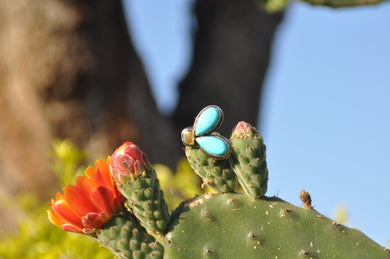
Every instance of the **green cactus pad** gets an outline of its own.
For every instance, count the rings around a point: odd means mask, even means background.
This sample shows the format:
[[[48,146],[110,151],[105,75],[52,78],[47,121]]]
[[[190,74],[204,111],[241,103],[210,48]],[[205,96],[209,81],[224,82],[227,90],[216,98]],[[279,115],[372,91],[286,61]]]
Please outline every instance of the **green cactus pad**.
[[[223,194],[209,194],[201,195],[182,204],[173,214],[164,241],[165,253],[164,258],[311,258],[390,258],[390,253],[356,229],[351,229],[336,223],[312,209],[299,208],[276,197],[262,197],[258,199],[250,199],[247,195],[235,193],[227,193]]]
[[[100,243],[118,257],[122,259],[137,258],[148,258],[152,259],[163,258],[164,249],[162,245],[155,240],[152,236],[148,235],[146,231],[133,216],[128,212],[123,212],[123,215],[115,216],[107,222],[99,232],[97,236]]]
[[[268,172],[266,158],[266,147],[264,144],[262,136],[257,132],[255,128],[252,128],[250,134],[242,135],[232,135],[231,140],[233,150],[231,155],[233,163],[234,170],[237,175],[238,180],[244,191],[248,195],[255,198],[259,198],[265,194],[267,190],[268,176]]]
[[[191,147],[187,146],[185,149],[186,156],[188,160],[190,165],[196,173],[203,179],[203,183],[207,185],[215,190],[219,192],[233,192],[237,185],[236,175],[235,174],[231,167],[231,163],[230,159],[219,160],[212,157],[206,154],[201,150],[197,147]]]
[[[128,206],[129,206],[134,214],[145,228],[156,234],[162,234],[166,228],[169,218],[169,214],[167,205],[164,199],[164,195],[160,187],[160,185],[154,170],[150,169],[137,178],[119,186],[118,187],[119,191],[126,197]]]

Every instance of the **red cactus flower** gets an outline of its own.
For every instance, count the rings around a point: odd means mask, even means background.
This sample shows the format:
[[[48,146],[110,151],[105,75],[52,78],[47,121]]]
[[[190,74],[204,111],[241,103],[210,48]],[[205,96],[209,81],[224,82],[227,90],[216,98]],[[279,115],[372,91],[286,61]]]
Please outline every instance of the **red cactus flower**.
[[[110,166],[114,180],[118,184],[122,184],[127,182],[132,179],[136,179],[138,177],[144,172],[150,168],[152,168],[146,156],[140,148],[136,145],[131,142],[126,142],[119,147],[118,147],[112,155],[111,159]]]
[[[53,224],[60,227],[64,230],[74,232],[85,234],[94,234],[96,229],[100,228],[117,212],[124,208],[123,202],[120,194],[113,182],[110,172],[108,163],[103,158],[95,162],[97,168],[90,166],[85,170],[85,176],[77,176],[75,185],[68,185],[63,188],[64,194],[60,193],[56,193],[56,199],[47,204],[52,208],[47,211],[49,219]]]

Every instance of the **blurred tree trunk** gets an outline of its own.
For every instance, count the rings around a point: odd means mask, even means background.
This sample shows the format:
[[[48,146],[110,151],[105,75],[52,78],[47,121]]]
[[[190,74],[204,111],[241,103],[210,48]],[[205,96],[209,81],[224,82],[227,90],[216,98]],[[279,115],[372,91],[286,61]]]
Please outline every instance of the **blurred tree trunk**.
[[[253,0],[238,1],[234,0],[197,0],[195,7],[195,13],[197,18],[198,28],[195,38],[193,60],[190,71],[180,85],[180,93],[179,104],[175,114],[175,120],[179,128],[192,125],[194,117],[203,107],[209,104],[216,104],[223,109],[225,116],[225,121],[221,132],[228,136],[236,123],[243,120],[255,125],[257,124],[259,105],[261,98],[262,85],[267,69],[270,57],[270,51],[275,31],[282,19],[282,14],[268,14]]]
[[[120,1],[74,1],[44,0],[38,1],[15,0],[1,2],[0,11],[0,51],[1,55],[0,62],[0,86],[1,158],[1,182],[6,183],[8,189],[16,191],[20,189],[37,189],[53,181],[53,176],[49,169],[48,152],[53,137],[70,138],[82,147],[88,146],[94,155],[106,155],[124,139],[138,139],[140,130],[135,122],[128,114],[129,106],[128,95],[136,99],[140,105],[136,108],[141,111],[146,105],[154,114],[158,114],[140,61],[131,44]],[[37,171],[40,177],[36,178]]]
[[[180,86],[180,100],[176,112],[169,118],[162,116],[158,111],[140,60],[132,45],[125,21],[121,1],[59,0],[0,0],[0,197],[16,194],[21,191],[34,191],[46,200],[48,187],[56,182],[50,167],[50,159],[48,155],[53,138],[69,138],[82,148],[87,148],[91,158],[105,157],[123,141],[130,140],[140,145],[152,162],[162,162],[173,167],[183,153],[180,138],[181,129],[192,124],[194,118],[201,108],[208,104],[219,104],[226,113],[225,133],[240,119],[256,124],[262,84],[269,60],[270,48],[275,30],[281,19],[281,14],[271,15],[259,9],[253,0],[238,1],[232,0],[198,0],[195,5],[195,13],[198,23],[194,46],[194,57],[190,71]],[[0,209],[0,221],[5,222],[5,214]]]
[[[48,200],[47,189],[52,197],[54,189],[49,187],[56,182],[54,174],[50,171],[50,160],[48,155],[53,138],[70,138],[81,147],[88,148],[91,158],[105,157],[112,152],[115,147],[125,140],[141,141],[143,134],[148,135],[150,131],[155,129],[151,126],[152,122],[166,121],[159,113],[152,97],[148,82],[141,63],[131,43],[124,16],[121,1],[73,1],[51,0],[30,1],[26,0],[1,0],[0,5],[0,173],[0,197],[11,196],[21,191],[34,192]],[[2,218],[13,213],[2,213],[0,207],[1,222],[8,222]],[[10,224],[1,224],[0,228],[7,228]]]

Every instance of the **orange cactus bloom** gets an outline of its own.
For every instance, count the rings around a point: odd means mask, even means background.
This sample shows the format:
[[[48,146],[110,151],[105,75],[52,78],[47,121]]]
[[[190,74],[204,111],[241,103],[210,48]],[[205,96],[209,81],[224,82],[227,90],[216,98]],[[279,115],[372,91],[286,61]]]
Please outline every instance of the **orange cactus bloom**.
[[[103,159],[95,161],[96,168],[89,166],[85,171],[85,176],[77,176],[75,185],[69,184],[63,188],[63,193],[57,193],[56,198],[47,204],[52,208],[47,211],[49,219],[53,224],[60,227],[64,230],[84,234],[94,234],[96,229],[100,228],[117,212],[124,208],[122,197],[115,185],[111,176],[109,165],[109,158],[107,162]]]

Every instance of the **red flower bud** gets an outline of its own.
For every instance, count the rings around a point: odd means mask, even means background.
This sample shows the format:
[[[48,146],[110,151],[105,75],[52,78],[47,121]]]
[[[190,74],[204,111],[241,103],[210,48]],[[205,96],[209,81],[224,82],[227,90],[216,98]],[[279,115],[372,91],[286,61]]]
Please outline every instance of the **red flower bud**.
[[[244,137],[248,137],[252,136],[257,133],[257,131],[253,126],[246,122],[242,121],[240,121],[236,126],[233,131],[232,134],[232,138]]]
[[[139,147],[131,142],[126,142],[119,147],[118,147],[112,155],[111,160],[110,167],[114,180],[118,184],[122,184],[128,182],[129,180],[133,180],[137,178],[147,170],[152,167],[151,166],[146,156]]]

